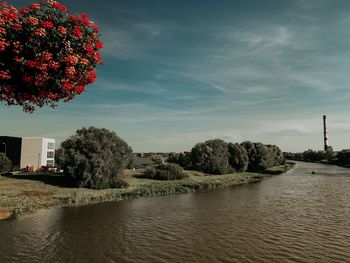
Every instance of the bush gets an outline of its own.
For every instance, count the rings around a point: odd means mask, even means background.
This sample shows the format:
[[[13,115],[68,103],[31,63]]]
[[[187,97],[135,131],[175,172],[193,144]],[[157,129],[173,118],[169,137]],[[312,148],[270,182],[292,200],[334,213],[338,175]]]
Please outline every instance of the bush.
[[[243,172],[247,170],[249,162],[249,160],[246,149],[244,147],[237,143],[236,144],[230,143],[228,145],[229,156],[230,155],[229,159],[229,163],[232,168],[237,172]]]
[[[120,138],[113,132],[106,129],[102,129],[91,127],[89,128],[83,128],[79,130],[71,137],[62,143],[62,151],[61,164],[65,174],[69,181],[77,187],[84,187],[96,189],[113,188],[125,186],[121,178],[123,172],[132,157],[132,150],[125,141]]]
[[[218,139],[213,140],[209,140],[203,143],[199,143],[192,148],[191,155],[192,163],[194,168],[206,173],[215,174],[224,174],[232,171],[232,169],[229,165],[229,159],[228,144],[222,140]]]
[[[0,173],[12,171],[12,163],[10,159],[8,159],[4,153],[0,153]]]
[[[281,150],[277,146],[273,145],[265,145],[261,143],[253,143],[249,141],[244,141],[241,145],[246,149],[249,160],[248,171],[255,172],[263,172],[267,169],[274,166],[278,166],[285,163],[285,159],[283,154]]]
[[[167,161],[170,163],[175,163],[186,169],[190,169],[193,167],[192,164],[191,156],[191,152],[185,152],[181,153],[170,153],[169,157]]]
[[[183,179],[187,177],[182,168],[182,167],[176,164],[161,164],[154,167],[151,167],[147,169],[144,173],[142,177],[145,178],[157,180],[178,180]]]

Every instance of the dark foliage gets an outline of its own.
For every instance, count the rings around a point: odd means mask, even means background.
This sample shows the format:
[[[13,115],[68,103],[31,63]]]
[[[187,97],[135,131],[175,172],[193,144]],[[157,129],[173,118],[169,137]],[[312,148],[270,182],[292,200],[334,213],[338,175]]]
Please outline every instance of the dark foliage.
[[[261,143],[253,143],[249,141],[244,141],[241,145],[246,149],[249,160],[248,171],[255,172],[263,172],[267,169],[274,166],[278,166],[285,163],[285,158],[281,150],[277,146],[273,145],[265,145]]]
[[[0,173],[7,172],[13,171],[12,170],[12,163],[10,159],[8,159],[4,153],[0,153]]]
[[[223,174],[228,173],[232,171],[232,169],[229,164],[229,159],[228,144],[222,140],[218,139],[213,140],[209,140],[203,143],[199,143],[192,148],[191,155],[192,164],[194,168],[198,170],[206,173],[215,174]]]
[[[148,168],[141,177],[151,179],[158,180],[178,180],[183,179],[187,177],[182,168],[182,167],[176,164],[159,164],[159,165],[152,167]]]
[[[186,169],[191,169],[192,167],[191,152],[185,152],[181,153],[170,153],[170,154],[167,161],[170,163],[175,163]]]
[[[66,177],[76,186],[97,189],[125,187],[126,183],[122,182],[121,175],[132,157],[132,150],[127,143],[117,136],[114,132],[104,129],[91,127],[89,128],[83,128],[79,130],[72,136],[62,143],[62,157],[60,161]]]
[[[335,156],[334,152],[330,150],[331,151],[315,151],[310,149],[308,150],[303,152],[297,153],[284,153],[285,157],[290,160],[302,161],[307,162],[316,162],[333,163],[335,162],[334,158]]]
[[[249,161],[248,155],[246,149],[241,145],[237,143],[233,144],[234,143],[230,143],[228,144],[229,158],[229,165],[237,172],[242,172],[246,171],[248,167]]]

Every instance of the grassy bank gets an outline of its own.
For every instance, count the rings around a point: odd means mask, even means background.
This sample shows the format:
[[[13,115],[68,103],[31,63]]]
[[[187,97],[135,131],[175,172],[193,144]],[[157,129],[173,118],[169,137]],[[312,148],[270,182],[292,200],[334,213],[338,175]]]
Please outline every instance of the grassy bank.
[[[220,188],[260,181],[269,174],[245,173],[237,173],[217,176],[207,175],[199,172],[191,171],[186,171],[188,175],[187,179],[175,181],[160,181],[137,178],[141,171],[137,172],[133,171],[127,171],[124,176],[129,185],[127,189],[117,189],[95,190],[80,188],[68,188],[63,175],[51,174],[19,175],[13,176],[0,177],[0,220],[20,214],[29,213],[41,208],[47,208],[57,206],[74,206],[111,201],[116,201],[140,197],[176,194],[193,192],[201,190],[207,190]],[[290,165],[277,168],[271,173],[284,172],[293,167]]]

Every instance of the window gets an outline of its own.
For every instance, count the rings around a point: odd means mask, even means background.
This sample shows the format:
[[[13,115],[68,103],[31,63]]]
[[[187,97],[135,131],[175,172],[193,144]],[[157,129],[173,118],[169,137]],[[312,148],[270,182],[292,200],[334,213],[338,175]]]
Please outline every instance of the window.
[[[48,160],[47,162],[47,166],[52,166],[50,167],[54,166],[54,161],[52,160]]]
[[[47,158],[54,158],[54,152],[53,151],[49,151],[48,153],[47,151]]]
[[[48,145],[48,149],[52,150],[55,149],[55,144],[54,143],[50,143],[49,141]]]

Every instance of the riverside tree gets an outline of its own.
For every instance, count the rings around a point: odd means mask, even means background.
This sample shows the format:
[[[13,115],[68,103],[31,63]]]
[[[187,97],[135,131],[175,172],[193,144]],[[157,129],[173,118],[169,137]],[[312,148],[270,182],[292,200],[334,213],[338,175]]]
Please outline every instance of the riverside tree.
[[[228,145],[225,141],[218,139],[210,140],[205,142],[196,144],[191,151],[191,155],[192,165],[197,169],[206,173],[215,174],[224,174],[233,171],[229,164],[229,158]]]
[[[234,143],[230,143],[228,144],[229,158],[229,163],[232,168],[237,172],[242,172],[246,171],[248,167],[249,161],[248,155],[246,149],[241,145],[237,143],[233,144]]]
[[[76,134],[61,143],[62,151],[61,163],[64,173],[68,180],[78,187],[84,187],[98,189],[123,187],[126,183],[121,178],[123,172],[132,158],[132,148],[114,132],[104,129],[93,127],[78,129]]]

